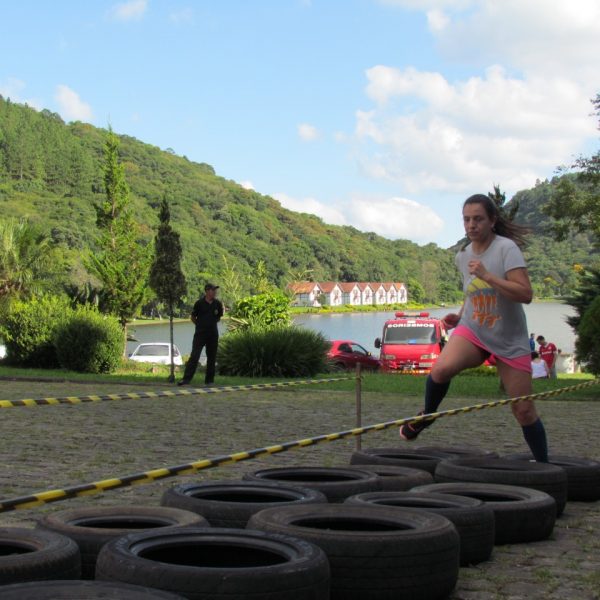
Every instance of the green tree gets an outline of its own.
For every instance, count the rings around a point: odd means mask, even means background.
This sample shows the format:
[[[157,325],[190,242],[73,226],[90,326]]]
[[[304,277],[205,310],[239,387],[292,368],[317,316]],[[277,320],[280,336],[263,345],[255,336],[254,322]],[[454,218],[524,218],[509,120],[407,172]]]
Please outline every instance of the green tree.
[[[69,317],[71,310],[65,297],[46,295],[39,295],[27,300],[16,299],[10,303],[0,325],[0,333],[6,343],[8,363],[29,367],[46,368],[54,368],[59,366],[55,348],[53,344],[53,337],[56,329],[64,319]]]
[[[417,279],[413,277],[409,277],[406,283],[407,290],[408,294],[408,298],[409,302],[420,303],[424,302],[425,298],[425,290],[423,286]]]
[[[567,303],[575,309],[575,315],[567,317],[567,323],[577,332],[582,318],[587,309],[596,298],[600,296],[600,270],[590,269],[588,270],[581,268],[578,271],[579,280],[577,287],[572,295],[567,298]]]
[[[255,293],[260,294],[267,294],[274,291],[274,286],[269,280],[266,265],[264,260],[259,260],[256,266],[254,276],[254,287]]]
[[[553,230],[558,240],[565,239],[570,231],[590,232],[594,235],[596,243],[600,245],[600,149],[590,157],[580,157],[569,167],[560,167],[559,172],[572,174],[571,176],[563,177],[555,188],[549,203],[545,207],[544,211],[554,219]],[[594,112],[600,119],[600,93],[592,101]]]
[[[175,382],[174,369],[175,371],[173,347],[173,325],[174,307],[180,303],[187,290],[186,280],[181,268],[182,248],[179,234],[171,228],[169,204],[164,197],[160,206],[158,230],[155,239],[155,250],[154,259],[150,271],[149,282],[158,299],[166,304],[168,310],[171,352],[171,362],[169,382]]]
[[[589,305],[582,316],[579,327],[576,342],[576,359],[580,362],[584,363],[589,370],[598,377],[600,374],[600,297],[596,297]]]
[[[128,188],[118,153],[119,139],[109,127],[104,148],[104,177],[105,197],[104,201],[96,205],[96,224],[101,232],[97,241],[98,251],[90,254],[87,262],[89,268],[102,284],[100,306],[103,311],[113,314],[117,317],[124,332],[124,354],[126,349],[127,331],[127,323],[138,314],[146,296],[151,257],[148,246],[141,243],[141,231],[133,217]]]
[[[234,265],[230,263],[224,254],[222,257],[222,266],[218,277],[222,291],[222,295],[223,301],[230,305],[236,303],[242,297],[244,285],[242,278]]]
[[[421,276],[420,280],[423,291],[423,300],[427,302],[437,302],[439,295],[439,283],[440,279],[439,274],[439,265],[434,261],[427,260],[422,263],[421,270]]]
[[[506,194],[502,192],[498,184],[494,184],[493,188],[493,192],[488,192],[488,196],[496,205],[500,213],[506,217],[509,221],[513,221],[519,208],[519,201],[514,199],[510,203],[510,209],[506,203]]]
[[[600,247],[600,150],[591,156],[578,158],[569,169],[561,168],[562,171],[576,171],[571,174],[562,177],[557,185],[544,211],[554,219],[552,226],[555,236],[559,241],[565,239],[571,231],[591,233],[596,247]],[[567,302],[576,309],[577,315],[567,321],[579,336],[583,318],[594,301],[600,294],[600,280],[597,270],[588,265],[589,272],[581,271],[580,290],[575,292]],[[592,100],[595,114],[600,118],[600,93]]]
[[[259,329],[270,328],[278,326],[289,326],[291,321],[290,310],[291,298],[279,291],[269,293],[264,293],[251,296],[238,300],[233,307],[230,313],[230,330],[249,329]]]
[[[11,299],[26,298],[40,292],[48,287],[55,269],[54,254],[49,238],[44,234],[23,220],[8,219],[0,222],[0,305],[5,306]]]

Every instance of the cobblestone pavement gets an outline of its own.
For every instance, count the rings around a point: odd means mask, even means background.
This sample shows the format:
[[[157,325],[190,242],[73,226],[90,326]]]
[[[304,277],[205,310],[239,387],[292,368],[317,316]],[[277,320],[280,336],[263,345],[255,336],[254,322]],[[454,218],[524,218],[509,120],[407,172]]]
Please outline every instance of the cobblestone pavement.
[[[128,400],[90,404],[0,409],[0,497],[8,498],[156,468],[350,428],[354,423],[354,393],[293,389],[154,400]],[[556,525],[552,539],[538,543],[495,547],[492,560],[472,568],[462,568],[452,600],[518,600],[543,598],[549,600],[600,600],[600,503],[570,503]],[[334,466],[348,463],[356,441],[351,439],[209,470],[201,473],[54,504],[41,508],[0,514],[0,526],[31,525],[45,512],[86,505],[158,504],[163,491],[174,484],[189,480],[236,478],[246,472],[267,466],[312,465]],[[442,419],[422,435],[422,443],[473,444],[502,454],[526,450],[521,432],[506,406]],[[600,437],[596,432],[600,417],[600,403],[551,400],[539,404],[553,453],[600,459]],[[363,424],[372,424],[415,414],[420,403],[418,398],[398,398],[391,394],[363,394]],[[89,385],[22,382],[0,382],[0,398],[9,399],[96,392]],[[396,429],[365,435],[362,440],[364,448],[400,445]],[[444,409],[475,403],[451,397],[444,402]],[[111,386],[110,392],[131,391],[131,386]]]

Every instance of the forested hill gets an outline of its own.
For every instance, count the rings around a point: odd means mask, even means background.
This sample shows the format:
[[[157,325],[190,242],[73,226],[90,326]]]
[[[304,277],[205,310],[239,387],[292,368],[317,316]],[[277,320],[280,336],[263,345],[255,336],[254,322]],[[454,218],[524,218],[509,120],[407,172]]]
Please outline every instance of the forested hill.
[[[311,269],[314,279],[350,281],[405,281],[414,287],[420,283],[428,301],[451,301],[459,288],[458,276],[453,265],[453,253],[432,244],[421,246],[405,240],[392,241],[372,233],[363,233],[354,228],[328,225],[315,216],[287,211],[277,201],[218,176],[210,165],[194,162],[127,136],[121,136],[120,152],[136,215],[147,241],[151,242],[157,222],[157,206],[165,194],[171,203],[172,224],[180,232],[184,251],[184,266],[192,297],[206,279],[220,279],[226,268],[235,270],[251,289],[253,274],[259,261],[264,261],[269,279],[277,285],[283,286],[291,274]],[[65,124],[58,115],[47,110],[38,111],[0,98],[0,213],[2,217],[10,216],[27,218],[48,232],[56,245],[62,249],[71,283],[82,285],[87,279],[80,257],[93,246],[96,235],[94,204],[103,199],[102,164],[106,131],[80,122]],[[562,285],[569,279],[573,263],[589,254],[589,247],[579,242],[560,247],[546,235],[532,243],[532,273],[538,289],[549,276]],[[534,223],[539,223],[539,206],[551,185],[544,184],[522,194],[520,214]]]
[[[557,242],[551,232],[552,219],[543,212],[543,208],[547,203],[559,178],[555,178],[550,182],[540,182],[532,189],[518,192],[508,204],[509,209],[513,203],[518,203],[518,210],[514,220],[529,227],[532,232],[528,239],[528,245],[525,252],[530,276],[538,294],[549,295],[570,295],[577,284],[577,272],[580,267],[598,266],[599,256],[598,248],[594,246],[591,234],[583,233],[569,235],[565,241]]]

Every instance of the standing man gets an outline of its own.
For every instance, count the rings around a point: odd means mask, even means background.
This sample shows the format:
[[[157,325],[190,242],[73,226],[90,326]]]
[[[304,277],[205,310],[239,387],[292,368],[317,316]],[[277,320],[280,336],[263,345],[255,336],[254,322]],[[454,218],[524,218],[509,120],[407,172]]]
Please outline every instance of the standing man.
[[[532,333],[530,335],[529,341],[531,352],[534,352],[535,350],[535,335],[536,334]]]
[[[191,321],[196,325],[191,354],[186,364],[183,378],[177,385],[189,385],[196,371],[202,349],[206,347],[207,361],[205,379],[205,384],[210,385],[214,382],[216,358],[219,335],[217,325],[223,314],[223,305],[216,297],[219,286],[209,283],[204,286],[205,294],[195,303],[191,315]]]
[[[540,356],[546,363],[550,374],[550,378],[555,379],[557,378],[556,368],[557,350],[556,346],[551,342],[546,342],[545,337],[539,334],[536,340],[539,345],[538,351]]]

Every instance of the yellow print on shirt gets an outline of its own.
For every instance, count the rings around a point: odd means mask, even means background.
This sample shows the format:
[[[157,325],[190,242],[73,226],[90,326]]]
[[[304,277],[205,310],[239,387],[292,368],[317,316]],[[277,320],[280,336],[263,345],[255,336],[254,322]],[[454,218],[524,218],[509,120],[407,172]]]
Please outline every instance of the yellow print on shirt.
[[[475,278],[468,284],[467,293],[469,293],[473,308],[472,318],[477,321],[480,326],[487,325],[488,328],[493,328],[497,321],[501,318],[497,313],[497,295],[494,289],[481,279]]]

